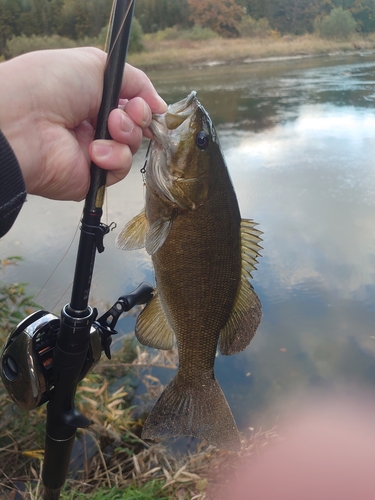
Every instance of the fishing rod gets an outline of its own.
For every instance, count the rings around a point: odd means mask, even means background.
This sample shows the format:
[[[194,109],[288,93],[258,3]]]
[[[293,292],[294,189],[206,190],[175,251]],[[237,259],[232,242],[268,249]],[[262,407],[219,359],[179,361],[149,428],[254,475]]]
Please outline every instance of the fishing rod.
[[[60,317],[45,311],[38,311],[25,318],[10,334],[4,346],[1,356],[1,376],[4,384],[14,402],[22,408],[30,410],[47,402],[47,412],[44,461],[42,475],[44,490],[44,500],[57,500],[67,477],[72,449],[77,429],[89,427],[91,421],[75,408],[74,402],[77,385],[99,361],[102,351],[110,358],[111,335],[116,334],[115,326],[121,314],[138,304],[143,304],[151,300],[153,287],[145,282],[130,294],[120,297],[106,313],[97,319],[98,311],[90,307],[88,303],[96,253],[104,251],[103,238],[112,229],[101,221],[105,193],[106,171],[91,163],[90,171],[91,179],[89,191],[85,200],[70,304],[63,306]],[[112,9],[107,38],[107,62],[104,74],[102,102],[99,111],[95,139],[111,139],[107,124],[109,113],[118,106],[135,4],[135,0],[114,0]]]

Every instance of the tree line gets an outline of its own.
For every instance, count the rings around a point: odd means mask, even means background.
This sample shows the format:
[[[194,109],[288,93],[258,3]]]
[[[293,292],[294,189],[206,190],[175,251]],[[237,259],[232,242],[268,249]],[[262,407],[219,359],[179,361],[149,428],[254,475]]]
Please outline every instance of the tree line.
[[[112,4],[111,0],[0,0],[0,54],[3,54],[8,40],[13,37],[23,35],[29,37],[33,35],[40,36],[50,36],[55,34],[76,40],[86,37],[95,37],[108,22]]]
[[[190,28],[196,25],[209,28],[225,37],[234,37],[240,34],[239,25],[245,18],[266,21],[271,29],[283,34],[301,34],[312,32],[317,22],[339,8],[343,10],[354,19],[357,32],[368,33],[375,31],[375,0],[136,0],[135,15],[144,33],[151,33],[173,26],[177,26],[183,29]],[[58,35],[75,40],[97,36],[108,21],[113,0],[0,0],[0,54],[3,54],[8,40],[15,36],[43,36]]]
[[[137,0],[135,12],[144,32],[148,33],[178,25],[184,28],[195,24],[207,27],[211,27],[218,18],[222,18],[221,24],[228,29],[229,34],[244,16],[251,16],[254,20],[267,19],[271,28],[283,34],[302,34],[314,31],[314,22],[327,16],[334,9],[341,8],[351,14],[356,22],[357,30],[364,33],[375,32],[375,0]]]

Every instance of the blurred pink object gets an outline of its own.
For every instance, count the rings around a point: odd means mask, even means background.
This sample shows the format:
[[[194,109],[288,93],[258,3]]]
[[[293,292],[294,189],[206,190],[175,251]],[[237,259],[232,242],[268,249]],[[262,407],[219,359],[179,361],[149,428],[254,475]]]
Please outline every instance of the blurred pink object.
[[[373,395],[369,397],[351,398],[334,404],[322,399],[295,418],[287,430],[278,428],[278,434],[284,437],[281,443],[274,444],[257,459],[252,458],[239,469],[236,480],[230,480],[228,500],[368,500],[375,499],[375,407]]]

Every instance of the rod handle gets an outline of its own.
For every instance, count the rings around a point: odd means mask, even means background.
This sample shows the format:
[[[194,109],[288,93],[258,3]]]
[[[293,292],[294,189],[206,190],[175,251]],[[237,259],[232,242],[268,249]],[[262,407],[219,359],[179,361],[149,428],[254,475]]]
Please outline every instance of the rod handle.
[[[59,498],[60,491],[65,482],[68,472],[71,454],[75,437],[75,431],[70,438],[65,440],[57,440],[52,438],[46,433],[44,464],[42,475],[42,480],[45,488],[44,495],[44,500],[54,500],[55,498]]]

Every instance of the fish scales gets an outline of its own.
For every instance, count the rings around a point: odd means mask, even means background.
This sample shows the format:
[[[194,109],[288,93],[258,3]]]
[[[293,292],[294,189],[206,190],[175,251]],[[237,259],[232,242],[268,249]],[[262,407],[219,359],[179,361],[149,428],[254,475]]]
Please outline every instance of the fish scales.
[[[236,450],[240,448],[240,439],[232,413],[214,376],[214,365],[217,348],[226,356],[244,350],[253,337],[261,319],[261,303],[249,282],[260,248],[260,234],[252,221],[241,219],[237,200],[214,128],[208,115],[192,92],[185,100],[169,106],[167,114],[154,116],[151,127],[155,136],[147,163],[146,178],[146,210],[127,224],[117,239],[118,247],[128,250],[145,247],[152,257],[157,287],[153,298],[137,318],[136,333],[138,340],[148,346],[166,349],[171,348],[176,337],[179,356],[178,373],[157,401],[145,423],[142,436],[148,438],[167,436],[190,435],[203,439],[215,446]]]
[[[198,365],[204,369],[212,369],[217,347],[218,337],[231,312],[241,274],[241,257],[239,236],[240,218],[238,207],[234,196],[226,196],[228,182],[226,169],[223,165],[217,167],[216,176],[208,192],[207,202],[193,211],[189,210],[176,216],[169,236],[158,252],[152,256],[158,290],[169,310],[168,318],[175,332],[178,346],[180,374],[187,370],[194,377],[193,367]],[[149,201],[150,213],[149,219],[152,224],[153,203],[152,194]]]

